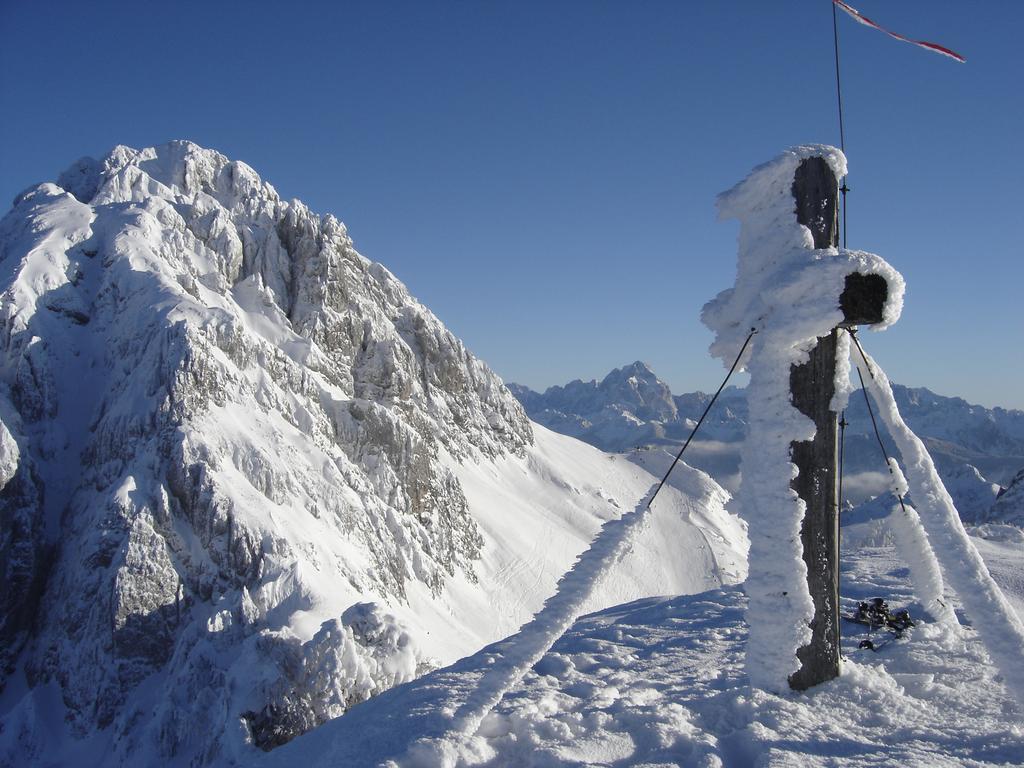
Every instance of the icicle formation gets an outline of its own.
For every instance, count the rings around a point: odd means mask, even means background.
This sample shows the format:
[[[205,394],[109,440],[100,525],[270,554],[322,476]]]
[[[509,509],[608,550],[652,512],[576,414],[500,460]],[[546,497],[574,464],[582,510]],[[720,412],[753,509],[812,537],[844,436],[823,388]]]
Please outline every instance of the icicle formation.
[[[871,357],[865,353],[865,360],[870,368],[864,378],[869,391],[878,408],[881,417],[901,454],[907,470],[909,490],[921,514],[921,520],[948,582],[957,593],[987,649],[1001,672],[1009,692],[1024,707],[1024,625],[992,578],[983,560],[971,541],[923,443],[907,426],[899,413],[888,379]]]
[[[743,362],[751,377],[748,392],[750,415],[749,435],[741,453],[742,484],[731,506],[749,525],[750,542],[747,622],[750,628],[746,668],[754,686],[776,691],[788,690],[788,677],[800,667],[795,651],[809,640],[813,606],[807,585],[800,533],[805,506],[790,486],[797,470],[790,460],[790,443],[814,438],[814,423],[791,406],[789,367],[806,361],[817,340],[843,321],[839,300],[848,273],[879,274],[887,280],[889,291],[882,328],[899,319],[904,287],[902,277],[880,257],[868,253],[835,249],[814,250],[811,232],[797,221],[792,187],[797,166],[808,157],[824,157],[838,178],[846,174],[846,159],[837,148],[817,145],[793,148],[754,170],[748,178],[719,198],[720,217],[740,220],[739,249],[736,284],[703,307],[702,320],[716,335],[710,352],[729,363],[753,326],[760,329]],[[849,391],[848,366],[838,365],[834,410],[843,408]]]

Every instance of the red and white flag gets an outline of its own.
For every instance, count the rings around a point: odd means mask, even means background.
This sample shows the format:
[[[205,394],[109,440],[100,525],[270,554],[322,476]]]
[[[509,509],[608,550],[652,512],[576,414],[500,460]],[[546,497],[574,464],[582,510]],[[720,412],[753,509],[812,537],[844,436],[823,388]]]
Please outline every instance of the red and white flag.
[[[878,30],[894,38],[935,52],[944,55],[962,63],[966,61],[964,57],[948,48],[931,42],[914,40],[884,28],[841,0],[833,0],[834,4],[860,23]]]

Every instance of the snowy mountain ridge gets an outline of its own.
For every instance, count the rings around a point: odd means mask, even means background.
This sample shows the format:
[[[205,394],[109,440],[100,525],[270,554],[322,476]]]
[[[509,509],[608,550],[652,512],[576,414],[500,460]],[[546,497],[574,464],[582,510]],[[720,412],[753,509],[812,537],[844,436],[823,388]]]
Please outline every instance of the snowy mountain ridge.
[[[187,141],[141,150],[118,147],[102,160],[82,159],[57,180],[25,191],[0,223],[0,586],[0,644],[3,648],[0,761],[128,761],[153,765],[249,762],[255,748],[269,749],[403,680],[509,634],[530,617],[601,524],[633,505],[652,483],[646,471],[531,424],[504,384],[387,270],[356,253],[343,223],[281,198],[247,166]],[[594,597],[591,610],[649,594],[696,591],[743,579],[744,527],[723,509],[728,495],[701,473],[686,471],[658,500],[663,510],[641,535],[615,582]],[[701,553],[693,562],[678,557],[679,547]]]
[[[711,398],[702,392],[673,395],[647,364],[637,362],[612,371],[601,383],[576,380],[562,387],[549,387],[543,394],[517,384],[507,385],[534,421],[612,452],[628,452],[644,446],[671,446],[683,443]],[[1007,486],[1024,463],[1024,411],[972,405],[960,398],[941,396],[927,389],[892,385],[902,414],[926,443],[965,520],[978,521],[986,520],[1001,486]],[[728,386],[708,416],[687,454],[687,461],[711,474],[716,480],[731,489],[738,469],[738,443],[745,437],[748,417],[745,390]],[[846,487],[855,503],[885,489],[884,467],[861,392],[851,395],[847,412],[845,459],[848,475]],[[653,402],[623,396],[604,382],[639,376],[648,383],[643,391]],[[882,435],[891,456],[893,448],[887,435]],[[650,415],[671,413],[669,402],[675,416]]]

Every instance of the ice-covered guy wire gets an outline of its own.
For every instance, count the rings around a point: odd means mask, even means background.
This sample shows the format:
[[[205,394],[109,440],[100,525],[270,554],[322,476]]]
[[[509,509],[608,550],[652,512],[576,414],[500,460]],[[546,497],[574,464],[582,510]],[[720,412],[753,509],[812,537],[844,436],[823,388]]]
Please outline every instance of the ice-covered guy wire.
[[[743,357],[750,342],[757,332],[757,328],[751,328],[749,333],[722,383],[708,403],[704,411],[662,478],[656,487],[648,502],[648,507],[652,504],[695,436],[723,390],[728,383]]]
[[[905,465],[909,492],[921,514],[920,520],[949,584],[958,594],[966,612],[974,619],[973,624],[1001,673],[1011,695],[1024,708],[1024,625],[991,576],[979,553],[971,541],[923,443],[906,424],[898,410],[889,380],[878,365],[855,340],[863,363],[867,370],[866,383],[880,415],[902,456]]]
[[[894,538],[894,543],[901,554],[902,560],[908,564],[915,592],[928,613],[940,622],[951,629],[959,626],[951,607],[944,597],[944,586],[939,563],[931,546],[917,510],[906,502],[909,486],[897,461],[889,456],[881,437],[862,372],[858,366],[857,371],[866,405],[881,453],[885,460],[890,475],[891,491],[898,501],[898,507],[894,505],[888,519]],[[852,350],[852,341],[860,348],[855,329],[846,329],[849,336],[846,346],[848,355]]]
[[[650,511],[650,503],[657,487],[655,483],[632,511],[605,523],[589,547],[559,581],[555,594],[548,599],[541,610],[518,633],[495,645],[488,661],[489,666],[470,695],[454,713],[445,734],[437,738],[425,739],[415,742],[397,764],[411,768],[455,765],[459,750],[478,729],[485,718],[501,700],[547,652],[579,616],[585,604],[612,568],[631,548]]]

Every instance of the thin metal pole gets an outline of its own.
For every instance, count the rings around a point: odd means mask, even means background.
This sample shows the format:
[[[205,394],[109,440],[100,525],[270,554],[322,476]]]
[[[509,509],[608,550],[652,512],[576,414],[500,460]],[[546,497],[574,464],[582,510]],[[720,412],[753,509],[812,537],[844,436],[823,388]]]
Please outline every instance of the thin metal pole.
[[[843,488],[845,441],[845,429],[848,424],[845,418],[845,410],[843,410],[838,423],[840,428],[839,451],[838,484],[838,489],[837,504],[841,515],[843,507]]]
[[[843,107],[841,91],[840,61],[838,27],[836,6],[833,1],[832,6],[834,41],[834,48],[837,98],[841,149],[845,156],[845,137]],[[841,181],[840,191],[842,196],[842,234],[843,248],[847,248],[847,219],[846,194],[849,190],[846,184],[846,175]]]
[[[841,90],[840,66],[839,45],[837,14],[835,4],[832,3],[834,42],[835,64],[837,95],[841,148],[845,153],[845,139]]]

